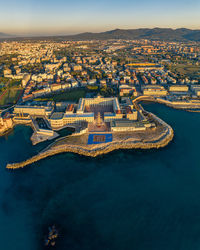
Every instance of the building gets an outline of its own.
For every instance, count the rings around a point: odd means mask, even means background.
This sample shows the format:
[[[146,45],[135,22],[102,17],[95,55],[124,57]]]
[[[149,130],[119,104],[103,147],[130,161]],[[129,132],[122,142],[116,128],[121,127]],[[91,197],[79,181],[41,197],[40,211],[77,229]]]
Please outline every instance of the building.
[[[56,84],[52,84],[51,86],[51,90],[54,91],[60,91],[62,89],[62,85],[60,84],[54,83]]]
[[[126,85],[121,85],[119,88],[120,92],[120,96],[123,96],[133,94],[133,92],[136,92],[136,88],[132,86]]]
[[[4,72],[4,77],[10,77],[12,74],[12,70],[10,69],[4,69],[3,74]]]
[[[13,128],[13,122],[11,118],[7,117],[8,118],[2,118],[0,115],[0,133],[3,133],[8,130],[12,128]]]
[[[72,67],[73,71],[82,71],[82,66],[80,65],[73,65]]]
[[[68,124],[72,124],[77,123],[79,124],[83,122],[92,123],[93,123],[98,112],[102,113],[105,120],[103,121],[108,122],[114,119],[122,119],[123,117],[119,103],[117,98],[104,98],[100,96],[96,97],[98,98],[84,98],[80,99],[77,108],[77,109],[75,113],[74,105],[71,105],[67,106],[66,111],[62,113],[53,113],[50,118],[49,120],[52,127],[53,128],[57,129],[64,126]]]
[[[121,110],[120,105],[118,100],[119,99],[115,97],[107,98],[106,98],[99,96],[96,98],[81,98],[79,102],[77,112],[78,114],[82,114],[84,113],[86,109],[90,109],[95,110],[95,107],[104,111],[109,109],[116,113],[120,118],[122,113]]]
[[[133,131],[140,130],[144,127],[134,122],[138,121],[138,111],[133,109],[132,105],[127,105],[123,104],[121,108],[118,98],[114,97],[106,98],[99,96],[95,98],[81,98],[78,104],[61,103],[57,103],[56,105],[52,102],[45,103],[41,102],[33,102],[29,104],[23,105],[16,105],[14,109],[14,118],[15,118],[21,121],[31,121],[39,119],[43,119],[48,126],[53,130],[57,130],[61,129],[66,126],[72,126],[77,128],[81,130],[87,128],[94,132],[102,130],[107,132],[111,130],[111,124],[113,124],[113,131],[120,131],[125,130],[126,124],[128,128],[127,132],[128,131]],[[100,116],[102,120],[102,125],[98,127],[97,119]],[[112,123],[117,120],[116,124]],[[118,122],[122,120],[122,123]],[[123,122],[123,126],[118,124],[122,124]],[[43,130],[43,127],[39,128]],[[48,134],[50,133],[48,130]]]
[[[172,92],[188,92],[189,88],[187,85],[173,85],[169,87],[169,91]]]
[[[67,125],[68,124],[80,124],[83,122],[89,123],[93,123],[98,112],[100,112],[104,117],[104,122],[108,122],[114,119],[122,119],[123,117],[119,103],[117,98],[104,98],[100,96],[96,97],[98,98],[81,98],[79,101],[76,112],[75,113],[74,105],[68,105],[65,111],[66,112],[56,112],[52,114],[49,120],[51,125],[53,129],[57,129]]]
[[[126,106],[125,108],[126,112],[126,116],[127,120],[137,120],[138,118],[138,112],[135,110],[131,109],[131,106]]]
[[[112,121],[111,124],[111,130],[114,132],[126,132],[141,131],[145,131],[146,129],[146,128],[142,123],[138,122],[136,122],[128,120],[115,120],[117,121]]]
[[[19,115],[19,116],[23,116],[28,114],[30,116],[42,116],[49,117],[52,113],[54,109],[53,103],[52,102],[48,102],[46,105],[42,103],[39,105],[35,105],[33,104],[29,106],[30,105],[16,105],[13,113]]]
[[[145,85],[147,86],[143,86],[143,95],[148,96],[165,96],[169,93],[167,91],[163,86],[155,85],[151,86],[153,85]]]
[[[31,75],[30,74],[26,74],[23,76],[22,83],[22,87],[24,88],[30,80],[31,79]]]
[[[195,95],[199,97],[200,95],[200,85],[191,85],[191,89],[194,93]]]

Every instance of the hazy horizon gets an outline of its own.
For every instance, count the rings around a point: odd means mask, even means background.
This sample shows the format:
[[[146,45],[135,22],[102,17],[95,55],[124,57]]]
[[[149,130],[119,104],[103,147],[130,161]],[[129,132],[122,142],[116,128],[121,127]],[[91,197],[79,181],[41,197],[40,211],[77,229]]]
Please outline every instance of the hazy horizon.
[[[132,1],[128,0],[104,0],[96,2],[89,0],[82,1],[78,0],[74,3],[67,0],[59,0],[55,2],[52,0],[45,0],[41,1],[37,0],[20,0],[18,1],[13,0],[1,3],[0,28],[0,32],[17,35],[67,35],[76,34],[84,32],[101,32],[116,29],[116,28],[123,29],[152,28],[158,27],[163,28],[179,28],[200,29],[200,20],[199,16],[200,10],[200,1],[196,0],[169,0],[167,1],[151,0]]]
[[[98,33],[110,31],[118,29],[122,30],[135,29],[154,29],[156,28],[163,29],[167,28],[175,30],[184,28],[194,30],[200,30],[200,28],[198,29],[187,27],[175,27],[177,28],[169,27],[162,27],[156,26],[154,27],[146,27],[124,28],[120,28],[116,27],[112,29],[106,30],[97,30],[99,31],[91,30],[93,31],[88,30],[84,30],[79,32],[77,32],[65,33],[67,32],[49,33],[42,32],[38,33],[39,32],[33,33],[20,33],[14,32],[16,33],[1,32],[1,30],[0,29],[0,33],[2,33],[6,35],[13,36],[17,36],[21,37],[26,36],[45,36],[64,36],[77,35],[83,33]]]

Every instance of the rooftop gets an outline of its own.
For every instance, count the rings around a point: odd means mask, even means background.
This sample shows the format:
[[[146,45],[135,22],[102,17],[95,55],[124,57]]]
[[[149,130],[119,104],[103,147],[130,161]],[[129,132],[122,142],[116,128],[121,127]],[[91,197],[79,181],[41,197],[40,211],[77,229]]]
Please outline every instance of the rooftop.
[[[64,114],[63,112],[54,112],[51,117],[50,119],[56,120],[61,119],[63,118]]]
[[[138,122],[131,121],[131,120],[124,119],[122,120],[116,120],[111,122],[111,126],[114,127],[144,127],[144,125],[142,123]]]

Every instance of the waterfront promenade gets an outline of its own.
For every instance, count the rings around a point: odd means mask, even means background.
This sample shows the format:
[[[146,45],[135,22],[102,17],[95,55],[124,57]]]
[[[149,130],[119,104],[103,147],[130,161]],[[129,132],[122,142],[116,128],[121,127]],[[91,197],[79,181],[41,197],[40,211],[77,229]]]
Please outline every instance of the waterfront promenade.
[[[159,97],[147,96],[139,96],[133,100],[133,104],[136,104],[143,101],[147,101],[156,103],[163,104],[172,108],[177,109],[183,109],[187,111],[191,109],[192,110],[194,111],[200,109],[200,101],[191,101],[193,100],[187,101],[189,100],[181,101],[171,101],[163,99]]]

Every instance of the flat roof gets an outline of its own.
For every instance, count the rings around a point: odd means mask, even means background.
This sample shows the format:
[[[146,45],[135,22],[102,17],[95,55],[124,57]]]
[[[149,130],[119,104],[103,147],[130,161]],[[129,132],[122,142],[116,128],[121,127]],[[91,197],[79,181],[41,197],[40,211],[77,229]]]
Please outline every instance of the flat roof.
[[[114,127],[144,127],[144,125],[140,122],[135,122],[130,120],[126,120],[124,119],[122,120],[118,120],[112,121],[111,126]]]
[[[78,114],[74,113],[76,114],[65,114],[66,119],[68,117],[94,117],[94,113],[90,113]]]
[[[105,111],[104,116],[104,117],[115,116],[116,116],[116,114],[111,112],[107,113]]]
[[[61,119],[63,118],[64,114],[64,112],[54,112],[51,117],[50,119],[56,120]]]

